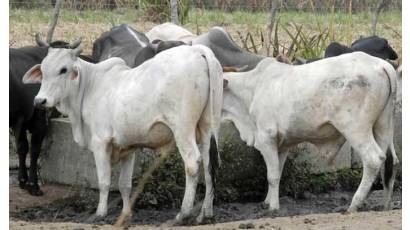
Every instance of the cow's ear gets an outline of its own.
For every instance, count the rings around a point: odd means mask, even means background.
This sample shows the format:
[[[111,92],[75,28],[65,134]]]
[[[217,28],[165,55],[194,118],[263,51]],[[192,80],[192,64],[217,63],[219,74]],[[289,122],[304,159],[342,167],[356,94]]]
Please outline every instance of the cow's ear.
[[[75,80],[79,79],[80,75],[80,73],[79,68],[75,65],[74,64],[73,69],[70,75],[70,80]]]
[[[42,77],[41,64],[37,64],[34,66],[29,70],[25,73],[22,80],[24,84],[32,84],[41,83],[42,79]]]

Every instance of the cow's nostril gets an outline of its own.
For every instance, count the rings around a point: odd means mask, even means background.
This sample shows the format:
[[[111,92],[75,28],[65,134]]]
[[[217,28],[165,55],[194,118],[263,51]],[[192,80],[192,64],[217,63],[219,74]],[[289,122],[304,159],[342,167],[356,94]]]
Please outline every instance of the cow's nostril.
[[[34,101],[34,106],[39,107],[41,107],[45,105],[46,101],[46,99],[44,98],[35,98]]]

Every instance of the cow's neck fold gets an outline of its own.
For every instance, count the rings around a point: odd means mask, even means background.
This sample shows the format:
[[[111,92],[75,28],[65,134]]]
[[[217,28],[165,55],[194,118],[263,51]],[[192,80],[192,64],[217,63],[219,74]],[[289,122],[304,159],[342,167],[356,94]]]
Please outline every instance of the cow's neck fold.
[[[76,88],[70,92],[73,92],[67,99],[68,107],[71,110],[66,114],[68,114],[72,127],[73,136],[75,141],[82,147],[87,147],[89,138],[86,132],[87,132],[86,128],[84,124],[83,113],[83,109],[84,101],[86,96],[87,90],[90,87],[92,79],[90,76],[92,75],[92,65],[86,62],[79,59],[77,62],[79,74],[78,84],[72,86]]]
[[[256,76],[253,76],[247,72],[243,73],[228,74],[223,77],[228,80],[228,85],[226,89],[224,89],[223,104],[222,119],[232,121],[237,129],[239,130],[242,140],[246,142],[249,146],[254,144],[254,135],[255,125],[252,120],[250,115],[251,105],[254,95],[254,93],[257,82]]]

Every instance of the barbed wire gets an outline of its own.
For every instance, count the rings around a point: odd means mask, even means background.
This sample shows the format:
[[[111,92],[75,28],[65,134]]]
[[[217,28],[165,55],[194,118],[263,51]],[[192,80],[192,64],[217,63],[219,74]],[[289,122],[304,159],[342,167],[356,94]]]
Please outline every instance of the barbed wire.
[[[77,1],[65,1],[60,8],[75,10],[92,10],[105,9],[126,8],[139,9],[140,7],[137,2],[116,3],[116,1],[97,3]],[[215,10],[230,11],[240,10],[261,11],[269,11],[270,8],[268,4],[255,5],[245,4],[209,4],[205,5],[192,2],[189,6],[190,9]],[[313,5],[306,4],[300,5],[295,5],[283,4],[278,7],[279,10],[290,11],[318,11],[320,12],[333,10],[336,11],[350,11],[349,6],[343,5],[336,5],[330,6],[321,4]],[[13,1],[9,1],[9,8],[53,8],[54,4],[50,1],[34,2],[31,0],[17,0]],[[374,10],[374,6],[366,5],[360,4],[362,5],[357,5],[351,8],[352,12],[370,11]],[[386,10],[402,10],[401,4],[397,3],[387,5]],[[151,7],[169,7],[165,4],[145,4],[145,6],[149,5]]]

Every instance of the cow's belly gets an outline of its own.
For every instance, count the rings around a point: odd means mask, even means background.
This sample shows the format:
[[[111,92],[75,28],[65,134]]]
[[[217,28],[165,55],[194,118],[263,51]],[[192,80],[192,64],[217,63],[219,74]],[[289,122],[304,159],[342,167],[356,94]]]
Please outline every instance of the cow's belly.
[[[330,123],[323,123],[319,125],[313,126],[315,125],[306,121],[298,121],[301,122],[307,122],[303,124],[300,123],[297,125],[290,126],[287,131],[284,131],[285,135],[280,134],[282,141],[282,147],[289,147],[296,144],[303,142],[317,143],[321,142],[325,142],[329,140],[335,139],[336,137],[340,136],[340,132]]]
[[[123,148],[134,147],[145,147],[155,149],[169,143],[173,140],[173,136],[172,132],[168,126],[161,122],[157,122],[150,125],[138,127],[129,127],[129,129],[118,131],[114,133],[113,141],[115,145]]]

